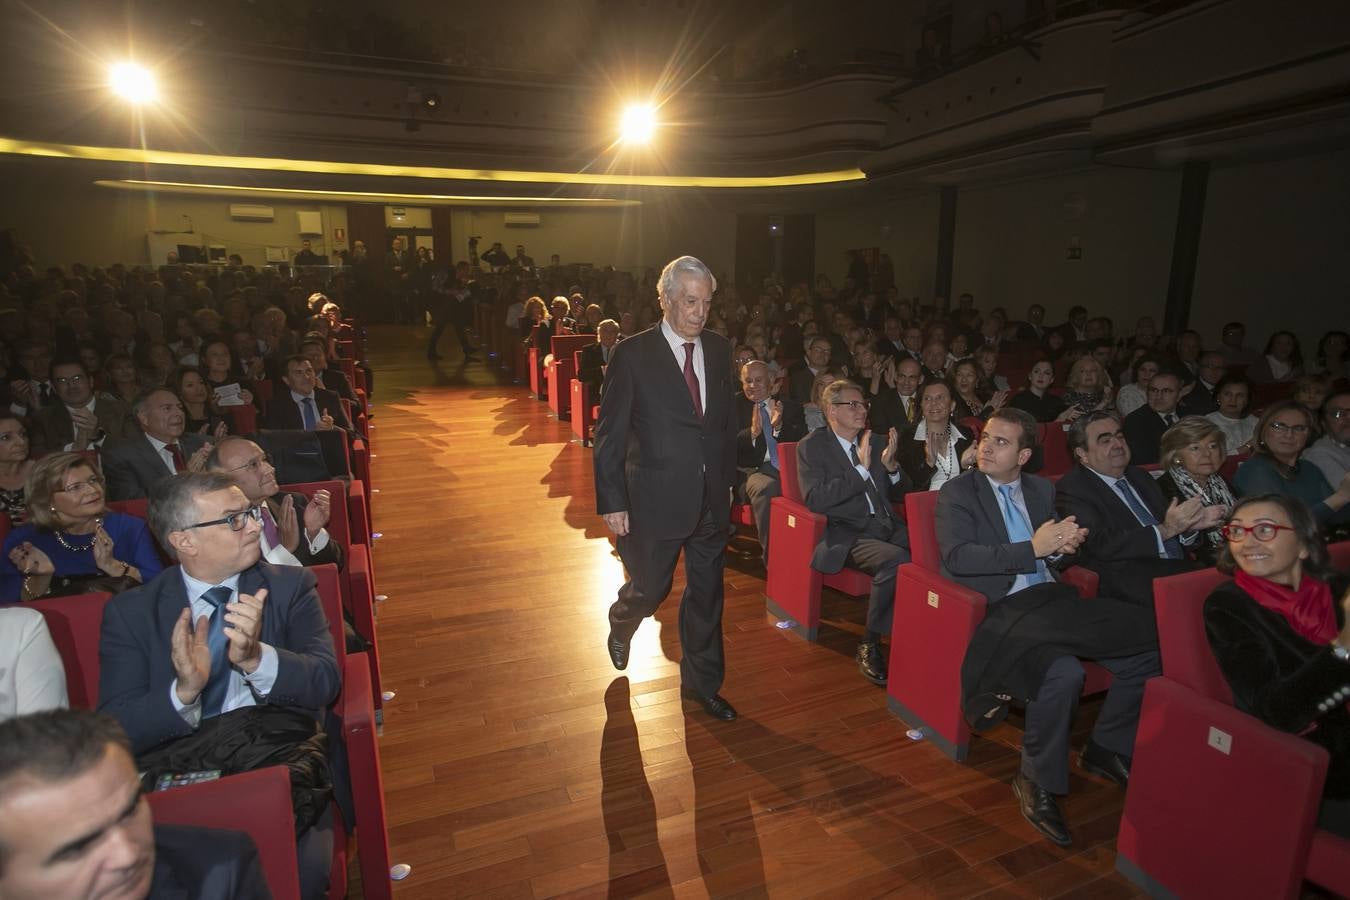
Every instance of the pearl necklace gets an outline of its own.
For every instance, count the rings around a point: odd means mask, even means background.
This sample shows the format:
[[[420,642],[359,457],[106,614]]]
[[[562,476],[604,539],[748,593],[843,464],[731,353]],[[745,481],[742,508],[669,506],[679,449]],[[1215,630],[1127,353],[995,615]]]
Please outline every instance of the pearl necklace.
[[[81,547],[74,545],[66,540],[64,533],[60,531],[56,531],[56,536],[59,544],[64,548],[72,552],[84,552],[92,549],[97,539],[97,521],[95,533],[90,536],[91,538],[89,545]]]

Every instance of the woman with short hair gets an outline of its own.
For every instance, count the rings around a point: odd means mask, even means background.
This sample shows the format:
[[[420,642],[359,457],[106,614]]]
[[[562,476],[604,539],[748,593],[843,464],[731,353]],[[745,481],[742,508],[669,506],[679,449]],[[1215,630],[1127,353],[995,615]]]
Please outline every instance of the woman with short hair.
[[[1226,455],[1224,434],[1214,423],[1203,417],[1189,416],[1182,419],[1165,432],[1160,442],[1160,457],[1166,469],[1158,479],[1158,484],[1167,498],[1181,503],[1198,496],[1204,506],[1220,506],[1229,511],[1235,503],[1234,495],[1220,473]],[[1204,530],[1192,548],[1202,563],[1212,565],[1224,542],[1218,527]]]
[[[1285,400],[1270,406],[1260,419],[1256,429],[1257,439],[1252,457],[1241,464],[1234,479],[1234,486],[1242,497],[1270,493],[1290,494],[1307,505],[1318,523],[1324,526],[1340,526],[1350,524],[1350,472],[1333,489],[1318,467],[1300,458],[1311,436],[1314,424],[1312,412],[1292,400]]]

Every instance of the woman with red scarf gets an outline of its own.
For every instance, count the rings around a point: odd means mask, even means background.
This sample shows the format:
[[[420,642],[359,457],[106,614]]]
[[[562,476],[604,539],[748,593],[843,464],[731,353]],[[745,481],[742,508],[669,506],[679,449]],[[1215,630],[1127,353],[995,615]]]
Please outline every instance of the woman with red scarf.
[[[1208,640],[1238,706],[1276,729],[1299,735],[1325,747],[1331,755],[1319,825],[1338,834],[1350,837],[1350,628],[1346,623],[1346,606],[1350,601],[1343,576],[1327,576],[1327,554],[1311,513],[1301,501],[1287,494],[1272,494],[1250,496],[1239,501],[1221,530],[1226,543],[1217,562],[1219,570],[1234,575],[1234,580],[1217,588],[1205,601],[1204,614]]]

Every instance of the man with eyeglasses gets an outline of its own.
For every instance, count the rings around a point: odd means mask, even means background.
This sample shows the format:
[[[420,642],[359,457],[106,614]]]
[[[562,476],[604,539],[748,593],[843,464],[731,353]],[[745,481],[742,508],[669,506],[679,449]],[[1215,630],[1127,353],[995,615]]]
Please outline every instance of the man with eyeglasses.
[[[1197,568],[1187,557],[1187,549],[1199,538],[1200,532],[1221,524],[1227,511],[1223,505],[1205,506],[1201,496],[1169,503],[1151,474],[1132,464],[1131,450],[1120,420],[1113,412],[1095,411],[1077,419],[1068,434],[1068,447],[1077,464],[1056,483],[1056,510],[1064,517],[1073,516],[1081,527],[1088,528],[1088,537],[1080,552],[1080,563],[1100,576],[1102,585],[1110,585],[1110,596],[1152,609],[1152,580]]]
[[[189,471],[200,471],[212,446],[204,435],[185,432],[186,414],[180,399],[168,388],[153,388],[141,393],[131,405],[140,430],[121,440],[109,440],[101,449],[100,455],[109,500],[116,501],[146,498],[156,483],[169,475]]]
[[[123,440],[137,433],[130,409],[124,402],[110,395],[94,393],[92,379],[81,361],[73,358],[61,358],[53,361],[50,367],[50,378],[54,391],[60,402],[50,404],[37,411],[33,418],[33,456],[38,457],[55,450],[78,451],[101,447],[106,440]]]
[[[276,470],[267,454],[256,443],[241,437],[226,437],[220,441],[206,458],[205,470],[233,478],[250,502],[258,507],[261,517],[260,539],[264,559],[277,565],[308,566],[330,563],[343,566],[342,551],[326,530],[331,514],[331,497],[327,490],[317,490],[312,499],[300,493],[279,491]]]
[[[1329,485],[1339,485],[1350,470],[1350,390],[1339,390],[1330,394],[1324,402],[1321,411],[1321,419],[1323,426],[1323,436],[1316,441],[1304,452],[1303,457],[1323,472]]]
[[[1122,424],[1129,448],[1131,461],[1137,465],[1151,465],[1159,462],[1161,440],[1166,431],[1179,421],[1177,406],[1181,387],[1180,378],[1173,372],[1165,370],[1156,373],[1148,382],[1146,390],[1146,403],[1125,417]]]
[[[806,358],[792,363],[787,370],[788,393],[790,398],[800,403],[810,402],[812,385],[817,375],[829,368],[832,354],[831,342],[826,336],[815,335],[806,339]]]
[[[1263,355],[1254,348],[1245,345],[1246,328],[1242,322],[1233,321],[1225,324],[1222,329],[1221,336],[1222,345],[1220,349],[1228,366],[1249,366],[1261,360]]]
[[[828,426],[810,433],[797,444],[798,480],[805,503],[813,512],[827,516],[825,534],[812,555],[811,568],[826,574],[838,573],[846,564],[873,575],[864,633],[854,656],[862,676],[875,685],[886,685],[888,668],[879,640],[891,631],[897,566],[910,560],[908,533],[905,523],[893,510],[892,503],[901,499],[909,486],[896,458],[899,432],[892,427],[883,446],[867,428],[868,406],[858,385],[842,379],[827,385],[820,395]]]
[[[98,710],[115,717],[126,731],[135,755],[193,734],[210,718],[254,705],[283,706],[301,711],[319,723],[341,687],[335,653],[313,573],[303,568],[276,566],[260,560],[260,513],[230,477],[212,473],[191,473],[164,479],[153,488],[148,509],[150,527],[167,553],[178,561],[148,583],[115,596],[104,609],[99,651],[101,661]],[[332,814],[327,812],[299,838],[302,895],[309,897],[325,892],[332,847]]]
[[[1217,351],[1205,351],[1199,355],[1195,380],[1183,388],[1178,410],[1184,416],[1196,415],[1201,416],[1211,414],[1219,409],[1214,393],[1216,387],[1228,372],[1224,355]]]

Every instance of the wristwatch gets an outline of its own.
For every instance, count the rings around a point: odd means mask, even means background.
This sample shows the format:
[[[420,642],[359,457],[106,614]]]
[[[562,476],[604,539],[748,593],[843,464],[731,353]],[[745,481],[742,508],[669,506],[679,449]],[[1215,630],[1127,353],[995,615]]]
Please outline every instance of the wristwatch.
[[[1343,661],[1350,662],[1350,649],[1343,646],[1336,642],[1332,642],[1331,647],[1333,654],[1339,659]]]

